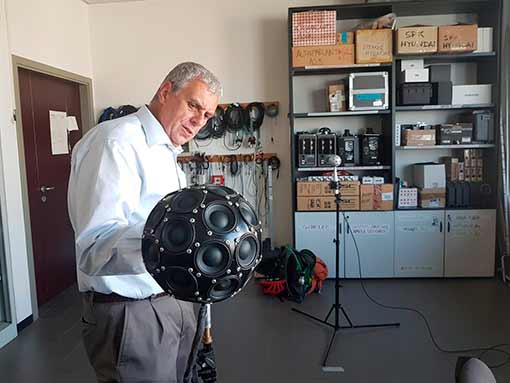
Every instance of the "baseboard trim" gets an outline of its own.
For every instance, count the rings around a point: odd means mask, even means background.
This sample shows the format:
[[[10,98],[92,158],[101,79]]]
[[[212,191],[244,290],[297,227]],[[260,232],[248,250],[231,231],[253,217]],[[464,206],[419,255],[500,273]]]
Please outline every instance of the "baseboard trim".
[[[33,315],[30,315],[19,323],[17,325],[17,332],[19,333],[21,332],[31,324],[33,323]]]

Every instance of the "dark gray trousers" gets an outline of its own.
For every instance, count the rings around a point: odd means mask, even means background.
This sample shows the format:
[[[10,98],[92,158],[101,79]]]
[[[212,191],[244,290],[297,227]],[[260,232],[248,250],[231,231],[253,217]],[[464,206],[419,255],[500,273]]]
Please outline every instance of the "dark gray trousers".
[[[142,300],[110,303],[102,303],[92,302],[92,293],[83,293],[82,298],[83,307],[82,314],[83,329],[82,331],[85,348],[91,364],[95,370],[98,382],[153,383],[183,383],[184,376],[196,328],[195,314],[191,303],[179,301],[173,297],[167,296]]]

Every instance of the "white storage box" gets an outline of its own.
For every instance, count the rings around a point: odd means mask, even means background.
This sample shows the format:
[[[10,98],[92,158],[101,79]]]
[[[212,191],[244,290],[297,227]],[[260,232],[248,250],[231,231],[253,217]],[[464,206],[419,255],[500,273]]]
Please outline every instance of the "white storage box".
[[[414,82],[429,82],[429,69],[427,68],[424,68],[420,69],[408,69],[404,71],[401,72],[401,82],[403,83]]]
[[[443,188],[446,188],[445,164],[426,163],[428,164],[414,164],[414,182],[416,186],[422,189]]]
[[[482,84],[480,85],[454,85],[452,91],[452,104],[455,105],[484,104],[488,104],[492,103],[492,84]]]
[[[477,33],[477,50],[474,52],[492,52],[493,50],[493,28],[491,27],[481,27],[483,28],[478,28]]]
[[[398,208],[410,208],[417,207],[418,205],[418,189],[416,188],[400,188],[399,190],[398,203]]]
[[[424,59],[415,59],[411,60],[401,60],[401,70],[403,71],[411,69],[423,69],[424,67]]]

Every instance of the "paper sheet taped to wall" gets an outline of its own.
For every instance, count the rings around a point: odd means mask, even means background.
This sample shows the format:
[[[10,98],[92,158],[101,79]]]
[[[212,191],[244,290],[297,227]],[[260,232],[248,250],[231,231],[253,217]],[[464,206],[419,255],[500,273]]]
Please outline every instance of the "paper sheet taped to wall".
[[[49,113],[50,125],[51,145],[52,155],[69,154],[68,133],[68,127],[69,123],[67,119],[67,112],[55,111],[50,110]]]

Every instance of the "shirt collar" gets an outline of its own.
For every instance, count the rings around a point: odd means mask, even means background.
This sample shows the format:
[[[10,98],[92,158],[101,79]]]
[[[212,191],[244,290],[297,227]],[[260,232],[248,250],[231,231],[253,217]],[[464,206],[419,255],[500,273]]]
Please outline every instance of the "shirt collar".
[[[141,123],[143,129],[146,137],[147,143],[149,146],[158,145],[167,145],[174,153],[179,154],[183,152],[182,146],[176,146],[172,143],[161,124],[154,116],[145,104],[138,110],[136,114]]]

